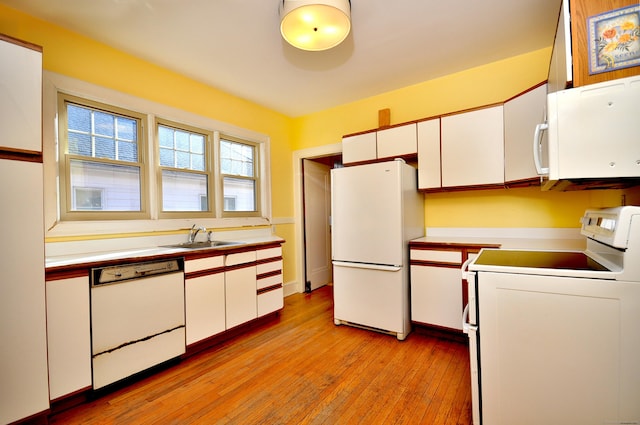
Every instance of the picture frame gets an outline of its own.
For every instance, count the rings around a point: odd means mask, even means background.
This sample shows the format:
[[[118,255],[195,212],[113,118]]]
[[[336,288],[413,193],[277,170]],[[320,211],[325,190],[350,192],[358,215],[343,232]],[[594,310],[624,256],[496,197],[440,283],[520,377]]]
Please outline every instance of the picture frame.
[[[587,29],[589,46],[589,74],[596,74],[640,65],[640,3],[595,15],[587,18]]]

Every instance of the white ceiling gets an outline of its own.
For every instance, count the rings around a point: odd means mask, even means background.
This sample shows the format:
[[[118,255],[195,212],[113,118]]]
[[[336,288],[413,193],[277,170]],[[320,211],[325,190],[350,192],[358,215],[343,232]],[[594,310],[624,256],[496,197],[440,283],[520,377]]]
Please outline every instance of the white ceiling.
[[[293,117],[315,112],[509,57],[547,47],[552,44],[561,0],[352,0],[352,31],[344,43],[328,52],[308,52],[295,49],[284,42],[279,33],[279,0],[0,0],[2,4],[46,20],[217,88]]]

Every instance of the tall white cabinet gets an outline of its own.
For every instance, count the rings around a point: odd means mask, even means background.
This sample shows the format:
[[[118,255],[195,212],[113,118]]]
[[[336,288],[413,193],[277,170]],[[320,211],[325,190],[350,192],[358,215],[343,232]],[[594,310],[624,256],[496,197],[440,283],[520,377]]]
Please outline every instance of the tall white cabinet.
[[[0,423],[9,423],[44,413],[49,409],[45,293],[42,142],[41,130],[42,52],[38,47],[0,35],[0,198],[3,204],[0,226],[0,267],[2,271],[0,288]]]

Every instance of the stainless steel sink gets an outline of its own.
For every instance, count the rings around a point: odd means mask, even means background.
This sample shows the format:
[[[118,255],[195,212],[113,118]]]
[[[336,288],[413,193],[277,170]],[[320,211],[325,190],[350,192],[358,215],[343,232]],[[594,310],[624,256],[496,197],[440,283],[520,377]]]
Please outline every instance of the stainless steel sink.
[[[165,247],[177,248],[194,249],[202,249],[213,248],[224,247],[232,245],[238,245],[242,242],[228,241],[199,241],[197,242],[187,242],[176,244],[169,245],[165,245]]]

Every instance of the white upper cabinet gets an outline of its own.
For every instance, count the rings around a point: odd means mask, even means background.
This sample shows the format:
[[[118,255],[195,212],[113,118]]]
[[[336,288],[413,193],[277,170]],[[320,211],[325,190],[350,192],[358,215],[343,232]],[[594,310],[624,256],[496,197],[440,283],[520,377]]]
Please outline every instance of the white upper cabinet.
[[[533,159],[532,144],[534,130],[537,124],[544,122],[547,85],[542,85],[510,100],[504,104],[505,171],[505,179],[506,183],[538,178]]]
[[[377,131],[377,158],[391,158],[409,155],[415,155],[417,151],[417,131],[415,123],[404,125]]]
[[[553,92],[566,89],[573,79],[572,70],[571,33],[569,7],[569,2],[565,0],[562,3],[555,37],[548,78],[548,88],[549,92]]]
[[[0,38],[0,90],[2,97],[0,104],[0,146],[21,151],[42,152],[42,136],[41,132],[42,110],[42,53],[34,47],[14,43]]]
[[[376,132],[369,132],[367,133],[344,137],[342,141],[343,154],[343,163],[347,164],[357,162],[375,160],[377,157]]]
[[[487,185],[500,184],[504,183],[504,139],[503,106],[499,105],[443,117],[441,119],[441,135],[442,187],[453,187]]]
[[[432,189],[442,187],[441,176],[441,172],[440,131],[440,117],[426,121],[422,121],[417,124],[418,143],[417,147],[418,151],[418,189]]]

